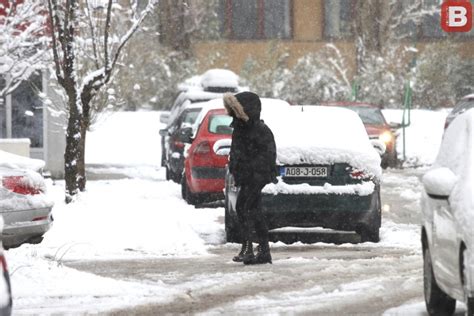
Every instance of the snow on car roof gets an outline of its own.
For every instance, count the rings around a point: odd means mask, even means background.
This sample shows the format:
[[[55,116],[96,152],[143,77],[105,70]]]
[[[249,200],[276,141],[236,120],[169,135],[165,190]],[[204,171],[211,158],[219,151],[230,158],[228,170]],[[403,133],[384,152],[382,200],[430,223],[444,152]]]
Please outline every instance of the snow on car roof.
[[[10,153],[0,150],[0,167],[8,168],[13,169],[26,169],[30,170],[37,171],[45,167],[45,162],[42,160],[25,157]]]
[[[377,177],[381,177],[380,157],[372,145],[362,122],[357,113],[348,109],[338,107],[318,106],[293,106],[286,108],[281,108],[277,111],[267,112],[262,117],[274,133],[278,155],[278,164],[299,164],[304,163],[317,164],[347,163],[353,167],[368,172]]]
[[[219,87],[232,88],[237,89],[239,82],[239,76],[233,72],[229,70],[225,69],[210,69],[203,74],[201,80],[201,86],[205,89],[212,87]]]

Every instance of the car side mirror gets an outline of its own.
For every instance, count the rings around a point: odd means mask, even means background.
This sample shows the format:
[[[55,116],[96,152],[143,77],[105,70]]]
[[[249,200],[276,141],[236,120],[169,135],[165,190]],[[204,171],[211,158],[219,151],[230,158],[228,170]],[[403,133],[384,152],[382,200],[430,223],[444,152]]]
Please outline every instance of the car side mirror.
[[[429,171],[423,176],[422,181],[424,188],[426,192],[431,198],[440,199],[447,199],[450,195],[453,189],[457,182],[458,178],[450,169],[445,167],[434,169]]]
[[[371,142],[372,145],[380,156],[382,156],[386,151],[386,147],[385,143],[381,141],[378,139],[372,139]]]
[[[170,114],[171,113],[167,111],[160,113],[160,123],[162,123],[167,124],[169,120]]]
[[[232,141],[231,139],[219,139],[221,140],[217,140],[214,144],[213,149],[217,156],[218,155],[225,156],[229,155]]]
[[[168,130],[169,129],[161,129],[159,132],[160,136],[164,137],[169,135]]]
[[[178,136],[177,136],[180,141],[184,143],[192,143],[193,130],[192,127],[186,127],[179,129],[178,134]]]

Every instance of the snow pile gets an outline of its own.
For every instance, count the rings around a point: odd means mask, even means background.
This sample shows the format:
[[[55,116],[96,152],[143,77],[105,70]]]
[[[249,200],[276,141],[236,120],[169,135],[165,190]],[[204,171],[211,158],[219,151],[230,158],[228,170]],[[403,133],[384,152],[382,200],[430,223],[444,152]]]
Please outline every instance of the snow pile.
[[[10,260],[12,288],[14,314],[44,315],[49,314],[91,314],[110,311],[111,309],[153,302],[164,302],[170,299],[178,291],[167,286],[158,280],[154,283],[148,284],[116,280],[78,271],[74,269],[62,266],[60,262],[45,259],[36,255],[33,248],[28,247],[29,253],[22,248],[9,250]]]
[[[203,74],[201,78],[201,85],[205,90],[214,87],[231,88],[238,89],[239,77],[235,73],[229,70],[223,69],[210,69]]]
[[[17,169],[26,169],[36,171],[38,171],[45,167],[45,162],[41,160],[37,159],[33,159],[17,155],[0,150],[0,167],[6,168]]]
[[[277,163],[281,165],[308,164],[316,165],[321,164],[348,163],[353,167],[377,177],[381,177],[380,157],[371,144],[369,140],[363,124],[358,115],[349,109],[313,106],[296,106],[287,108],[280,108],[271,113],[265,112],[263,118],[274,134],[277,147]]]
[[[160,182],[137,179],[126,179],[110,181],[88,181],[88,192],[82,193],[74,203],[66,205],[62,202],[64,193],[63,183],[58,183],[51,188],[57,202],[53,212],[55,222],[41,245],[47,256],[56,256],[57,252],[62,253],[65,259],[130,258],[148,256],[152,257],[165,256],[182,256],[187,257],[207,254],[206,243],[220,243],[223,237],[222,226],[214,221],[216,210],[201,210],[197,212],[180,198],[180,187],[164,181]]]
[[[161,152],[159,131],[162,125],[159,120],[160,112],[116,112],[107,117],[102,121],[97,123],[87,137],[86,150],[86,164],[115,165],[125,165],[158,166],[160,163]]]
[[[405,147],[406,159],[403,165],[408,167],[413,166],[420,166],[431,165],[434,161],[438,152],[444,131],[444,125],[448,110],[433,111],[427,110],[411,110],[411,124],[405,130],[405,139],[406,149]],[[386,109],[382,111],[388,123],[389,122],[402,123],[403,111],[399,110]],[[403,159],[403,138],[402,129],[398,129],[399,133],[396,145],[399,159]]]
[[[338,186],[327,183],[323,186],[312,186],[306,183],[300,184],[295,184],[289,185],[279,179],[279,182],[276,184],[271,183],[265,186],[262,192],[266,194],[270,194],[274,195],[279,194],[334,194],[341,195],[346,194],[364,196],[371,195],[374,191],[375,185],[372,181],[364,182],[361,184],[357,184]]]

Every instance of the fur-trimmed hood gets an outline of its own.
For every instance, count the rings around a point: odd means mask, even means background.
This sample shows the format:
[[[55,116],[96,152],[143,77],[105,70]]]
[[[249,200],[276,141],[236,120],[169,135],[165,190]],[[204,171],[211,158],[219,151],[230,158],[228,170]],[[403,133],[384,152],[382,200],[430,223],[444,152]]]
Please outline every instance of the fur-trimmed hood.
[[[241,120],[245,122],[252,121],[256,121],[260,120],[261,105],[260,98],[255,93],[249,92],[242,92],[235,95],[228,93],[224,94],[223,101],[224,99],[224,105],[229,115],[233,117]]]

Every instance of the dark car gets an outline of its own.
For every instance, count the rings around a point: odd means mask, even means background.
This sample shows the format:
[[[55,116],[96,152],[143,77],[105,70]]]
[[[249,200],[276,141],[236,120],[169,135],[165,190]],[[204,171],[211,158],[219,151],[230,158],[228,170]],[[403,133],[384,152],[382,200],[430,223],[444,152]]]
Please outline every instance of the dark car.
[[[362,121],[363,122],[370,139],[379,139],[386,145],[386,151],[382,158],[381,164],[382,168],[393,167],[397,167],[397,159],[396,142],[397,134],[393,131],[401,126],[396,123],[387,123],[381,109],[377,106],[365,103],[355,102],[329,102],[322,104],[326,106],[334,106],[343,107],[357,112]]]
[[[12,305],[11,285],[8,271],[6,259],[4,255],[4,251],[1,238],[0,239],[0,316],[7,316],[11,315]],[[0,238],[3,226],[3,219],[0,215]]]
[[[465,96],[455,105],[453,109],[447,117],[446,116],[445,124],[444,128],[447,129],[447,128],[454,119],[455,118],[459,115],[472,108],[474,108],[474,94],[470,94],[470,95]]]
[[[184,128],[193,126],[202,108],[203,102],[197,102],[199,103],[194,103],[182,111],[182,112],[174,122],[165,129],[160,131],[160,133],[163,139],[162,146],[162,164],[166,169],[166,180],[171,180],[177,183],[180,183],[183,172],[184,164],[184,152],[186,144],[182,139],[183,135],[181,133]]]
[[[262,191],[262,210],[266,217],[270,229],[286,227],[320,227],[343,231],[356,231],[360,236],[362,241],[378,242],[381,223],[380,179],[381,174],[380,155],[373,146],[380,140],[369,140],[363,124],[358,116],[350,110],[332,107],[310,106],[294,106],[278,111],[273,110],[273,115],[263,113],[262,117],[274,133],[277,149],[277,163],[280,175],[276,184],[268,184]],[[239,242],[239,230],[236,212],[236,202],[240,189],[234,185],[233,176],[227,172],[225,186],[225,229],[228,242]]]

